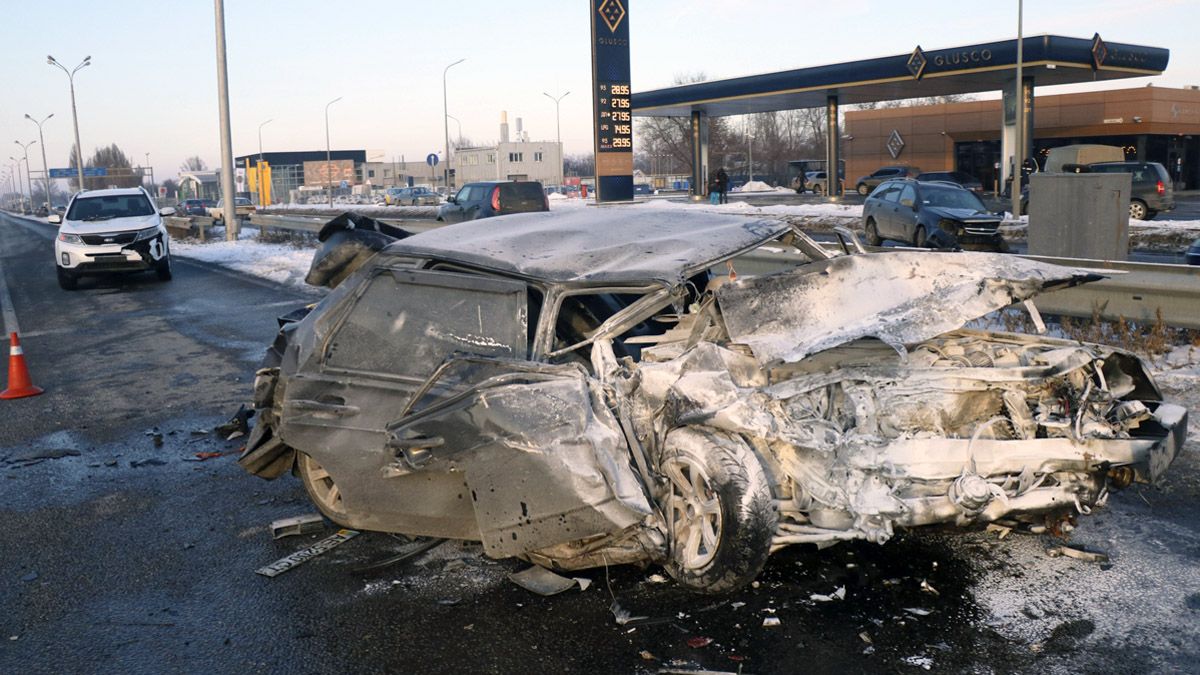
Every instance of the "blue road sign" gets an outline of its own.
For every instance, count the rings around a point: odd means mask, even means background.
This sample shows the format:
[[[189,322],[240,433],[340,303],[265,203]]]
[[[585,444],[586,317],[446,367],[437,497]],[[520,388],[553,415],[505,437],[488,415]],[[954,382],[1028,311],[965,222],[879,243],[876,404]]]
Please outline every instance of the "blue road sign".
[[[435,166],[439,163],[439,159],[436,153],[430,153],[426,159],[426,163],[431,167]]]
[[[77,171],[72,168],[51,168],[49,171],[49,178],[69,178],[77,175]]]
[[[84,167],[84,177],[102,177],[107,176],[107,167]]]

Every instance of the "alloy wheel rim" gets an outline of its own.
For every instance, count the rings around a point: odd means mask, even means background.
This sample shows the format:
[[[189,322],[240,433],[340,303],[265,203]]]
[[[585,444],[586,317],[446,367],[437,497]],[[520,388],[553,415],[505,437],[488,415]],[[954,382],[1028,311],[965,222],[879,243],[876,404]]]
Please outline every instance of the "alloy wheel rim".
[[[722,531],[720,502],[702,466],[690,458],[680,456],[669,459],[662,467],[668,479],[670,490],[667,501],[667,507],[674,559],[687,569],[697,569],[711,562],[716,554]]]
[[[310,457],[305,457],[306,471],[312,491],[313,498],[329,511],[335,513],[340,513],[344,512],[342,496],[339,488],[329,473],[315,460]]]

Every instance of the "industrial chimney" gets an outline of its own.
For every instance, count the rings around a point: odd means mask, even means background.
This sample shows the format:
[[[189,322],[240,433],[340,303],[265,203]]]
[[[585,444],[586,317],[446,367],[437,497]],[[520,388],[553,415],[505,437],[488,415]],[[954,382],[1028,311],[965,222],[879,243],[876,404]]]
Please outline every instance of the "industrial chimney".
[[[506,110],[501,112],[500,135],[500,142],[505,143],[509,142],[509,131],[507,119],[507,114]]]
[[[516,142],[524,142],[523,131],[523,121],[521,117],[515,118],[516,132]]]

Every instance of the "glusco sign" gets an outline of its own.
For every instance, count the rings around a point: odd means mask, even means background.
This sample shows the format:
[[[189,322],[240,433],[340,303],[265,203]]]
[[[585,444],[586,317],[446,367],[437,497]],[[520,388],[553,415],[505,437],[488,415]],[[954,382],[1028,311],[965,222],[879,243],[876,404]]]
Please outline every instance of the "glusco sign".
[[[935,66],[960,65],[974,63],[982,63],[991,61],[993,56],[992,51],[986,48],[978,50],[968,50],[958,51],[947,54],[938,54],[933,57],[932,62]]]

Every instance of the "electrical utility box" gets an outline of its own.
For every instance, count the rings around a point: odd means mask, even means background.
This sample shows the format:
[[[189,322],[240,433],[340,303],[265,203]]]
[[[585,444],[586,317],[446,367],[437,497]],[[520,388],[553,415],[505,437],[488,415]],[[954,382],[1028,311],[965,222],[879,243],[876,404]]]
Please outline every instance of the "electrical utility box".
[[[1128,252],[1129,228],[1129,206],[1131,194],[1131,173],[1038,173],[1029,176],[1028,231],[1028,251],[1030,255],[1105,260],[1126,260]]]

